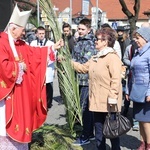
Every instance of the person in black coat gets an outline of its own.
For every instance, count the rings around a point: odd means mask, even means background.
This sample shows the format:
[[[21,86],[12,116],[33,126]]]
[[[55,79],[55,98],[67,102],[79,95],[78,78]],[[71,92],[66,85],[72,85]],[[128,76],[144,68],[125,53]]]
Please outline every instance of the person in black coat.
[[[67,39],[68,43],[70,54],[72,53],[72,49],[73,49],[76,42],[75,38],[74,37],[71,33],[71,28],[70,24],[66,23],[64,23],[62,27],[63,33],[62,37],[65,42]]]

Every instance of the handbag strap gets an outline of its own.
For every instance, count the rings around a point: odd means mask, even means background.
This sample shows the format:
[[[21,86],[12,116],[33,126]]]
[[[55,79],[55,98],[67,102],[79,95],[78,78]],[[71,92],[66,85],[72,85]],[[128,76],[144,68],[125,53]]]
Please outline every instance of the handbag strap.
[[[109,117],[111,114],[111,106],[109,104],[108,113]],[[116,114],[120,114],[118,107],[118,105],[116,103],[115,105],[117,109]]]

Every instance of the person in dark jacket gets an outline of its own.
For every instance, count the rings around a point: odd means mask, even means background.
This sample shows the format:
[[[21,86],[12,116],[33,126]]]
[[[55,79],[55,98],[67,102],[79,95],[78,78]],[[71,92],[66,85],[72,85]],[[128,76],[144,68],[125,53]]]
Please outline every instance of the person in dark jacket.
[[[91,142],[89,141],[94,139],[93,128],[93,114],[90,110],[89,112],[89,78],[88,74],[77,73],[79,84],[80,102],[82,109],[83,114],[82,115],[83,124],[83,128],[81,136],[74,142],[74,145],[84,145],[89,143]],[[86,62],[95,54],[96,54],[95,47],[95,37],[92,30],[91,29],[91,21],[88,19],[82,19],[79,24],[78,26],[78,30],[79,36],[72,52],[72,57],[74,61],[79,62],[82,64]]]
[[[130,43],[131,42],[129,36],[127,32],[124,28],[123,26],[118,26],[117,30],[118,36],[118,41],[121,47],[121,51],[122,61],[123,59],[124,53],[126,48]]]
[[[130,80],[131,76],[130,64],[132,59],[138,48],[138,47],[133,37],[133,40],[132,40],[130,45],[128,46],[127,47],[124,54],[123,61],[124,65],[127,66],[126,73],[126,77],[127,83],[126,81],[126,86],[128,86],[128,81]],[[127,116],[128,110],[129,112],[130,100],[127,100],[126,96],[124,96],[124,108],[122,114],[122,115]],[[132,130],[134,131],[138,131],[139,129],[139,124],[137,120],[133,119],[133,125]],[[125,88],[126,90],[128,89],[126,88]],[[133,36],[135,36],[134,34]],[[124,92],[123,94],[125,94]]]
[[[74,38],[74,37],[71,32],[71,28],[70,24],[66,23],[64,23],[62,27],[63,33],[62,37],[65,42],[67,40],[69,48],[70,54],[72,53],[72,49],[73,49],[76,42]]]

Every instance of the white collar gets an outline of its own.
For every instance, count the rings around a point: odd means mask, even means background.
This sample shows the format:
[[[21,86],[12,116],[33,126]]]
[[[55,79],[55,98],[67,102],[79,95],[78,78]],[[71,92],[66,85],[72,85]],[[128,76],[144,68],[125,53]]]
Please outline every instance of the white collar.
[[[106,55],[111,52],[114,52],[114,49],[110,47],[106,47],[106,48],[98,52],[97,55],[93,56],[93,60],[97,62],[98,58],[99,58]]]

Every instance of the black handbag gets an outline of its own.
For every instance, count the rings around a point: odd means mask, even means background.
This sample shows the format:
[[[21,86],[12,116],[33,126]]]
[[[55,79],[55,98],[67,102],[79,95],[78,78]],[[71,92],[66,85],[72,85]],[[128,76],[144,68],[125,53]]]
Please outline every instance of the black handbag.
[[[113,139],[114,138],[118,137],[123,134],[124,134],[130,130],[131,128],[131,124],[129,120],[125,117],[120,114],[120,112],[118,112],[118,108],[117,107],[117,111],[115,115],[115,119],[112,119],[111,116],[111,112],[109,111],[106,117],[103,128],[103,134],[105,138]]]

